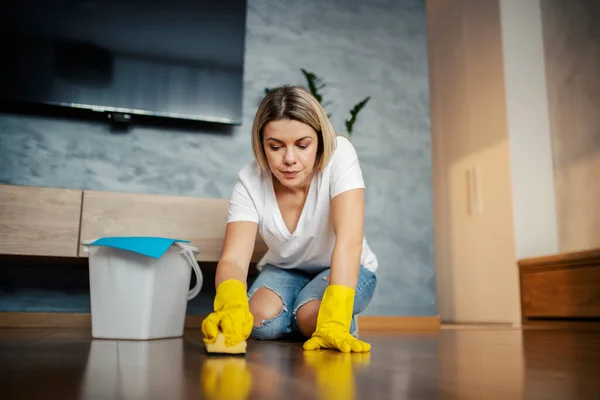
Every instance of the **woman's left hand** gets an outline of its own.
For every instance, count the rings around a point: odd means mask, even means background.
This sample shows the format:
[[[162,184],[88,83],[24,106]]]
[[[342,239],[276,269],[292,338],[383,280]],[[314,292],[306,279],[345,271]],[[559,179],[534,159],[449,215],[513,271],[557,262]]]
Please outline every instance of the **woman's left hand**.
[[[329,330],[317,330],[308,341],[304,342],[304,350],[330,349],[336,349],[344,353],[355,352],[370,352],[370,344],[354,337],[350,334],[343,331]]]
[[[369,352],[371,347],[369,343],[357,339],[349,333],[350,323],[352,316],[355,290],[349,287],[340,285],[329,285],[324,294],[320,307],[315,331],[309,340],[305,342],[303,346],[305,350],[314,350],[322,348],[327,349],[336,349],[344,353],[353,352]]]

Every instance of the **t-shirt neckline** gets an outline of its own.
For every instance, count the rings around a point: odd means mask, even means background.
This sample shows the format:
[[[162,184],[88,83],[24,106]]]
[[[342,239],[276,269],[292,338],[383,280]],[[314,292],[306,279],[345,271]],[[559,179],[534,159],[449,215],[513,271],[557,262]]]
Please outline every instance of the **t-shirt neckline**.
[[[278,178],[275,178],[272,173],[268,174],[269,197],[271,204],[271,208],[274,214],[274,218],[278,228],[284,236],[286,240],[298,235],[302,230],[303,224],[307,210],[309,199],[311,197],[315,184],[314,184],[317,174],[313,174],[310,184],[306,199],[305,199],[301,213],[293,233],[291,233],[285,223],[275,194],[273,180]]]

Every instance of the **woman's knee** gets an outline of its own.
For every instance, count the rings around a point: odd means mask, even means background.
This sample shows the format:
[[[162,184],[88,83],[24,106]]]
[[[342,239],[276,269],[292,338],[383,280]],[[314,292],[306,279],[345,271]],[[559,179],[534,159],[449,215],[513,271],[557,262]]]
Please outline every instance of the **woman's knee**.
[[[319,310],[321,302],[320,300],[311,300],[299,307],[296,313],[296,322],[301,333],[306,337],[310,337],[315,332]]]
[[[280,296],[269,288],[265,287],[261,287],[252,294],[249,302],[250,310],[254,317],[254,326],[252,332],[252,337],[258,340],[273,340],[278,339],[289,333],[290,319],[284,304]]]
[[[261,287],[252,294],[249,303],[250,312],[251,312],[254,318],[254,327],[261,327],[266,321],[274,319],[280,315],[284,307],[282,299],[272,290],[266,287]]]

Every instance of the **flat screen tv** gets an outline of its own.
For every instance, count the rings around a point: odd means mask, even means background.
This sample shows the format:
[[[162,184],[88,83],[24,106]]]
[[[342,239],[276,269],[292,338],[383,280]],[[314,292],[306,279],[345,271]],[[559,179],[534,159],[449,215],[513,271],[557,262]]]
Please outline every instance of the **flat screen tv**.
[[[19,0],[3,4],[0,14],[0,96],[2,101],[75,108],[132,116],[141,115],[239,125],[242,119],[243,70],[247,4],[245,0],[159,0],[145,1],[123,0],[67,0],[63,1]]]

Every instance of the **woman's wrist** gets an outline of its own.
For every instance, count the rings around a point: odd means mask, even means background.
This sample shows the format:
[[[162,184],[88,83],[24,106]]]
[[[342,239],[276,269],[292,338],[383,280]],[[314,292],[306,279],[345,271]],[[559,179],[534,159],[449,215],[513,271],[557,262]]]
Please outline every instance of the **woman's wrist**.
[[[336,244],[333,252],[330,271],[330,276],[329,283],[331,284],[349,287],[354,289],[357,284],[360,265],[360,257],[362,250],[362,242],[361,245],[349,245]]]
[[[228,280],[236,280],[240,281],[246,285],[248,271],[245,269],[233,263],[226,260],[220,260],[217,267],[215,279],[215,287],[218,288],[221,283]]]

